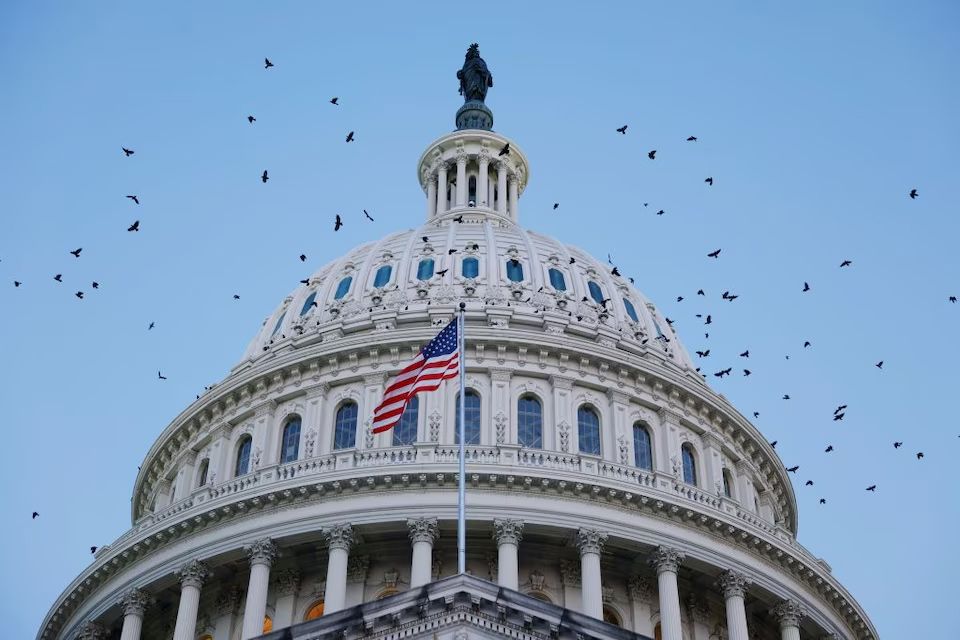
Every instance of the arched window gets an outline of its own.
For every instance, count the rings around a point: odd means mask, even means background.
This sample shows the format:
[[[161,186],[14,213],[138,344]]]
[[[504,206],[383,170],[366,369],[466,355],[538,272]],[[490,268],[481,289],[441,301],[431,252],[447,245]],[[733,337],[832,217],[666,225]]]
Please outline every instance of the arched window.
[[[418,415],[419,403],[417,395],[411,397],[406,406],[399,422],[393,429],[393,446],[403,446],[415,444],[417,437]]]
[[[654,632],[654,640],[662,640],[662,631],[661,624],[658,622],[655,627]]]
[[[507,278],[513,282],[521,282],[523,279],[523,267],[521,261],[514,259],[507,260],[506,266]]]
[[[552,601],[549,596],[542,592],[538,591],[531,591],[526,594],[527,595],[542,601],[547,602],[552,604]]]
[[[588,282],[588,287],[589,293],[592,299],[598,304],[602,304],[604,298],[602,290],[596,282],[592,280]]]
[[[539,449],[543,447],[542,436],[542,406],[539,400],[533,396],[523,396],[518,401],[518,434],[519,444],[524,447]]]
[[[389,283],[392,272],[392,265],[384,265],[379,267],[376,273],[373,285],[376,289],[382,287]]]
[[[722,471],[723,491],[725,496],[728,498],[733,498],[733,484],[732,477],[728,469],[724,468]]]
[[[586,406],[581,406],[578,410],[578,428],[579,452],[594,455],[600,455],[601,451],[600,434],[600,422],[598,414],[593,408]]]
[[[693,486],[697,486],[697,479],[696,464],[693,450],[690,444],[684,444],[682,447],[682,455],[683,477],[684,482]]]
[[[356,441],[357,422],[358,414],[358,406],[355,402],[349,401],[341,406],[336,413],[335,426],[335,430],[334,449],[345,449],[355,447]]]
[[[263,633],[269,632],[273,630],[273,623],[272,619],[269,615],[265,615],[263,625]]]
[[[247,474],[249,471],[251,450],[252,446],[252,438],[248,435],[243,438],[238,445],[235,467],[235,478]]]
[[[397,589],[388,587],[384,589],[376,595],[374,599],[378,600],[394,595],[398,593]]]
[[[468,206],[476,206],[477,192],[477,180],[475,176],[470,176],[468,182]]]
[[[204,459],[201,463],[199,469],[197,486],[200,487],[205,486],[207,482],[209,466],[209,459]]]
[[[638,316],[634,307],[632,303],[626,298],[624,298],[623,301],[625,309],[627,314],[634,323],[639,322]]]
[[[419,261],[417,272],[417,279],[422,280],[427,280],[434,276],[434,260],[431,258],[426,258]]]
[[[297,460],[299,451],[299,446],[301,426],[301,420],[299,416],[294,416],[287,420],[282,435],[280,463],[285,463]]]
[[[279,331],[282,325],[285,315],[281,314],[276,323],[273,330],[272,329],[271,337],[275,336]]]
[[[337,300],[342,299],[349,291],[352,281],[352,276],[346,276],[339,283],[335,293],[334,299]]]
[[[481,404],[480,397],[474,390],[468,389],[466,392],[466,401],[464,406],[465,422],[464,428],[465,434],[465,444],[469,444],[476,445],[480,444],[481,424]],[[455,411],[456,418],[455,427],[455,443],[459,443],[460,423],[460,396],[457,396]]]
[[[623,626],[619,615],[612,608],[608,606],[603,606],[603,618],[604,622],[618,626]]]
[[[552,287],[558,291],[566,291],[566,287],[564,274],[560,270],[553,268],[548,270],[549,281]]]
[[[648,470],[652,470],[652,450],[650,433],[648,429],[643,423],[637,422],[633,427],[634,454],[635,466]]]
[[[322,616],[324,612],[324,600],[321,599],[312,604],[308,609],[304,617],[304,621],[313,620]]]
[[[469,257],[462,260],[462,277],[471,279],[477,278],[479,273],[479,262],[477,258]]]
[[[300,313],[301,317],[307,314],[311,309],[315,300],[317,295],[317,291],[313,291],[305,300]]]

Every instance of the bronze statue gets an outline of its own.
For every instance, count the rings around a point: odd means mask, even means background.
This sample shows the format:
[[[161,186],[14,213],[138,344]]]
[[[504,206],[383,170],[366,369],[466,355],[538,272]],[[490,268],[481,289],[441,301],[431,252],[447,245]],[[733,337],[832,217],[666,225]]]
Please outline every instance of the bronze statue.
[[[457,73],[457,77],[460,81],[459,93],[464,96],[465,102],[476,101],[484,102],[488,87],[493,87],[492,75],[489,71],[484,60],[480,56],[478,43],[472,43],[465,56],[465,61],[462,68]]]

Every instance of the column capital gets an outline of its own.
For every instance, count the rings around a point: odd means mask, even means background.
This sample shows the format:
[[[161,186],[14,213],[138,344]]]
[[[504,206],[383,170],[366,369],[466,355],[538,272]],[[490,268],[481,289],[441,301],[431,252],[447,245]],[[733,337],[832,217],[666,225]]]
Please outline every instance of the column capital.
[[[124,615],[135,615],[142,616],[147,607],[154,601],[153,597],[147,592],[136,588],[132,588],[125,592],[117,602],[122,608]]]
[[[277,545],[269,538],[265,537],[254,541],[253,543],[245,547],[251,565],[264,564],[270,567],[276,557],[280,555]]]
[[[744,574],[731,570],[726,570],[720,574],[717,584],[719,585],[725,598],[729,598],[734,596],[745,597],[746,589],[752,583]]]
[[[219,595],[215,601],[214,606],[214,610],[218,616],[231,615],[236,612],[240,597],[240,591],[235,585]]]
[[[590,529],[580,528],[577,532],[575,543],[581,555],[589,553],[601,554],[604,545],[608,538],[608,534],[594,529]]]
[[[630,578],[627,584],[628,595],[631,600],[638,603],[649,603],[653,601],[654,589],[652,580],[645,576],[636,575]]]
[[[465,166],[469,159],[469,155],[463,150],[459,150],[456,157],[456,162],[458,166],[461,165]]]
[[[206,564],[200,560],[190,560],[176,572],[182,587],[192,586],[200,589],[205,581],[210,577],[211,573]]]
[[[338,523],[324,530],[323,534],[327,541],[329,549],[341,549],[349,551],[355,539],[351,523]]]
[[[775,617],[781,628],[792,626],[799,627],[801,621],[806,615],[806,611],[797,600],[788,599],[782,601],[770,610],[771,615]]]
[[[436,518],[417,518],[417,519],[408,519],[407,524],[409,528],[409,536],[412,543],[422,542],[426,542],[433,544],[439,536],[438,527],[438,522]]]
[[[107,629],[103,624],[97,621],[86,621],[82,626],[77,637],[80,640],[105,640],[107,637]]]
[[[676,549],[662,546],[658,546],[652,553],[649,561],[650,565],[656,569],[658,574],[669,571],[670,572],[676,573],[680,565],[685,558],[685,554]]]
[[[493,538],[496,542],[498,546],[504,544],[511,544],[518,545],[522,538],[522,534],[524,525],[523,521],[514,519],[494,519],[494,525]]]
[[[276,579],[277,596],[283,596],[294,595],[299,591],[301,579],[301,575],[298,569],[292,568],[288,568],[278,572]]]

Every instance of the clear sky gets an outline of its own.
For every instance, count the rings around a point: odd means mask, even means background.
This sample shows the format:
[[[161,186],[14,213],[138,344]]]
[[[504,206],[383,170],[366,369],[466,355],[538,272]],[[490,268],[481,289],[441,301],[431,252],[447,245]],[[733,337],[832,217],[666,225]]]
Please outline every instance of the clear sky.
[[[0,466],[0,613],[6,638],[32,638],[50,603],[91,560],[88,546],[107,544],[129,528],[129,500],[138,465],[156,436],[205,386],[225,376],[265,318],[301,279],[356,245],[421,223],[425,209],[414,171],[427,143],[452,129],[459,98],[455,73],[470,42],[477,41],[495,79],[488,97],[497,130],[521,144],[533,168],[521,212],[523,225],[612,258],[671,319],[688,350],[711,348],[705,371],[734,366],[734,376],[708,382],[756,422],[788,465],[795,465],[801,542],[830,565],[871,616],[883,638],[954,638],[960,509],[956,472],[960,430],[956,410],[959,309],[947,296],[960,294],[957,187],[960,98],[960,4],[951,1],[596,3],[275,3],[267,2],[61,3],[8,0],[0,4],[0,59],[4,60],[0,104],[0,383],[5,459]],[[839,404],[850,405],[842,423],[830,419]],[[347,224],[334,236],[331,221],[339,211]],[[695,314],[711,313],[710,339]],[[125,230],[137,218],[141,232]]]

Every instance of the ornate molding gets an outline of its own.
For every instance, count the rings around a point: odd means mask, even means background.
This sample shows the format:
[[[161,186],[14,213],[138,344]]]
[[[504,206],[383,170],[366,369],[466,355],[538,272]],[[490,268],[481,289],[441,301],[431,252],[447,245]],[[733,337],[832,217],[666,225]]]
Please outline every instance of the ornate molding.
[[[409,528],[409,536],[412,543],[427,542],[432,545],[437,539],[439,535],[437,523],[437,518],[417,518],[417,519],[408,519],[407,524]]]
[[[687,598],[685,603],[687,608],[688,617],[696,623],[709,624],[711,617],[711,613],[709,607],[703,598],[694,593],[690,593]]]
[[[496,542],[498,546],[504,544],[509,544],[518,545],[522,538],[522,533],[524,524],[523,521],[514,519],[494,519],[494,524],[493,538]]]
[[[347,577],[349,582],[366,582],[368,576],[370,564],[370,555],[351,555],[348,560],[347,571]]]
[[[731,570],[727,570],[721,573],[717,582],[725,598],[729,598],[735,596],[744,597],[747,589],[751,582],[744,574]]]
[[[200,589],[205,581],[212,575],[206,564],[200,560],[191,560],[184,565],[176,572],[182,588],[190,586]]]
[[[87,621],[82,626],[77,637],[78,640],[106,640],[107,636],[107,629],[102,623],[95,621]]]
[[[338,523],[324,530],[323,534],[327,542],[329,550],[340,549],[348,551],[355,540],[353,529],[351,524],[347,523]]]
[[[136,615],[142,617],[146,609],[154,600],[152,596],[148,592],[134,588],[125,592],[118,602],[123,611],[124,615]]]
[[[277,596],[287,596],[297,594],[299,590],[301,581],[301,575],[298,569],[292,568],[288,568],[278,572],[276,579]]]
[[[275,558],[280,555],[279,549],[273,541],[269,538],[260,538],[244,548],[247,554],[251,565],[263,564],[271,566]]]
[[[594,529],[580,528],[577,532],[575,543],[581,555],[589,553],[601,554],[604,546],[608,538],[608,534]]]
[[[580,587],[581,583],[581,567],[579,562],[564,559],[560,561],[560,567],[561,581],[565,587]]]
[[[676,573],[680,565],[685,558],[685,554],[676,549],[663,546],[658,546],[651,555],[649,561],[650,565],[656,569],[658,574],[668,571]]]
[[[237,610],[240,599],[240,591],[238,587],[233,586],[218,596],[214,604],[214,610],[218,617],[222,616],[233,615]]]
[[[653,582],[649,577],[637,575],[629,579],[627,585],[628,595],[631,600],[638,603],[652,603],[654,596],[654,587]]]
[[[794,600],[789,599],[782,601],[770,610],[770,614],[775,617],[779,624],[781,629],[791,626],[798,628],[802,620],[806,615],[806,610],[802,607],[800,603]]]

